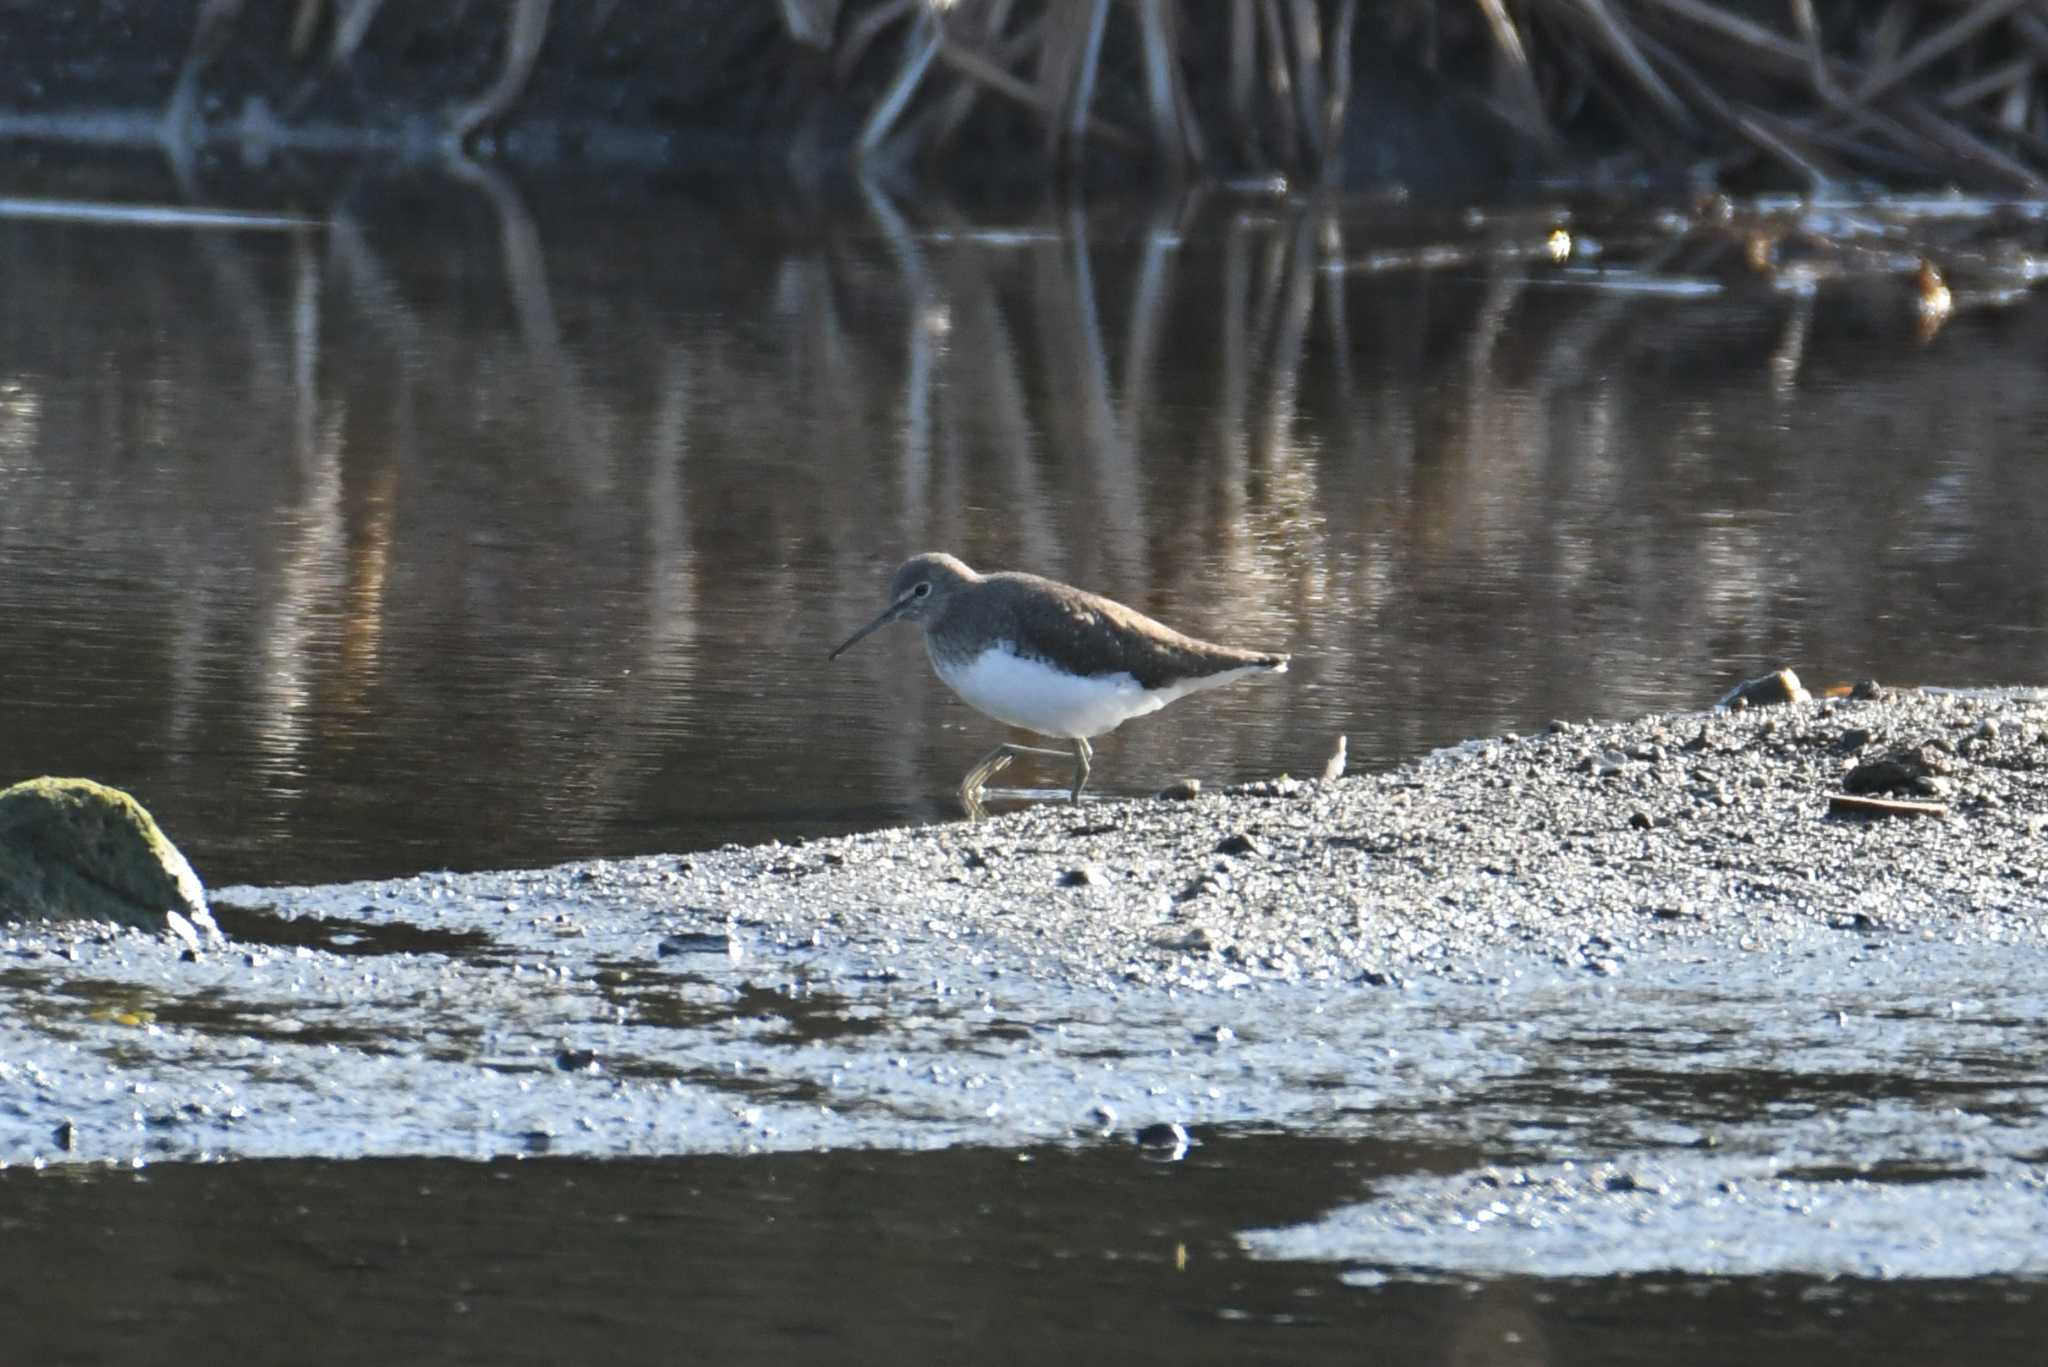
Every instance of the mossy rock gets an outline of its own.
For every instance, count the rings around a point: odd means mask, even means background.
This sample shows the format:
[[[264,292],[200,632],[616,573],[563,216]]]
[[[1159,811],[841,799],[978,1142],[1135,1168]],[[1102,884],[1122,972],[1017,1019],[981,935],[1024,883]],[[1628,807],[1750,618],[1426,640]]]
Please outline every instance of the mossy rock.
[[[139,802],[123,791],[85,779],[41,777],[0,790],[0,923],[35,919],[111,921],[156,931],[170,929],[191,934],[168,914],[174,913],[212,936],[218,935],[206,906],[203,887],[188,862]]]

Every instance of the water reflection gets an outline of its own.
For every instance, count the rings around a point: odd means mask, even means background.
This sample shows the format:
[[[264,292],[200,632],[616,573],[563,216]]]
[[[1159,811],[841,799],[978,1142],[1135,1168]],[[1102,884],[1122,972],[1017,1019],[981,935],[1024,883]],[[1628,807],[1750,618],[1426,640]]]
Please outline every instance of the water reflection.
[[[1093,586],[1198,633],[1297,652],[1285,686],[1203,698],[1104,739],[1101,772],[1115,792],[1317,769],[1338,732],[1363,768],[1467,736],[1570,717],[1698,705],[1734,678],[1788,660],[1814,678],[2012,682],[2042,674],[2048,590],[2034,538],[2047,508],[2035,209],[1695,208],[1655,214],[1582,205],[1488,211],[1231,196],[995,213],[865,191],[832,203],[517,185],[477,167],[414,181],[353,180],[328,194],[318,227],[157,227],[0,219],[11,306],[0,327],[0,769],[86,773],[132,788],[159,811],[211,881],[279,881],[546,861],[950,816],[952,780],[998,736],[936,685],[908,637],[827,668],[824,649],[874,611],[892,564],[927,547]],[[1933,328],[1903,263],[1941,252],[1956,310]]]

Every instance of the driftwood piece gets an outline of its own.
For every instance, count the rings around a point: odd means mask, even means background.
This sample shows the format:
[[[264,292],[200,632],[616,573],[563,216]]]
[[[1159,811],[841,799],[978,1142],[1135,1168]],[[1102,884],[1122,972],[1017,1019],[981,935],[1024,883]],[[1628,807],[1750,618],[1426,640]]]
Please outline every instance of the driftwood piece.
[[[1874,816],[1931,817],[1945,816],[1950,811],[1946,803],[1858,795],[1836,792],[1828,795],[1829,812],[1833,815]]]

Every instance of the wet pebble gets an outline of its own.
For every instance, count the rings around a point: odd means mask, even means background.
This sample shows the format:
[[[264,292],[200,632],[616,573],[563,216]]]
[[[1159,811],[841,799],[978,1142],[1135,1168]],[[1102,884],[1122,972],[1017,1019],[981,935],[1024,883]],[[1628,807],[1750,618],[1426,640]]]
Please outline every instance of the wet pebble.
[[[1138,1147],[1153,1154],[1177,1158],[1185,1154],[1193,1140],[1189,1131],[1176,1120],[1149,1124],[1138,1129],[1133,1136]]]
[[[744,943],[729,931],[705,931],[701,932],[680,932],[664,936],[656,945],[657,958],[690,955],[718,955],[737,962],[745,957]]]

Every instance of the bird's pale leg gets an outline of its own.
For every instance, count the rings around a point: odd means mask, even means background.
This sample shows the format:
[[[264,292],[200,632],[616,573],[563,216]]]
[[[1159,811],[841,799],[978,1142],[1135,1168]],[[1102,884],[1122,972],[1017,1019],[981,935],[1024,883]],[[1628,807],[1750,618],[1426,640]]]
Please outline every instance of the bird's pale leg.
[[[959,787],[959,798],[971,821],[983,819],[988,814],[979,794],[986,783],[1005,768],[1019,755],[1036,755],[1056,757],[1065,757],[1065,752],[1026,746],[1007,742],[997,746],[969,771]]]
[[[1070,800],[1077,805],[1083,789],[1091,773],[1092,761],[1092,749],[1087,739],[1082,737],[1074,737],[1074,758],[1076,762],[1073,785]]]

